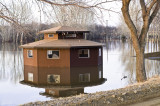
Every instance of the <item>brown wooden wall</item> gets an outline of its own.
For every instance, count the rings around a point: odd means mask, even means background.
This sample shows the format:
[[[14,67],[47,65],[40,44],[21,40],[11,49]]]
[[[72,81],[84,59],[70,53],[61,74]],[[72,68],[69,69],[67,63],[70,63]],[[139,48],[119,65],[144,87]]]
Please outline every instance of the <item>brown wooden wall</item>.
[[[97,66],[98,64],[98,60],[99,56],[98,58],[99,53],[98,55],[99,51],[99,48],[97,47],[93,48],[86,48],[85,49],[89,49],[90,51],[90,57],[88,58],[79,58],[78,54],[78,50],[80,49],[84,49],[84,48],[71,48],[70,58],[71,60],[70,61],[71,67],[75,67],[88,66]]]
[[[50,88],[46,88],[45,91],[45,93],[50,94],[49,92],[50,90],[54,92],[54,96],[61,97],[69,96],[73,95],[77,95],[81,93],[84,93],[84,88],[76,88],[66,89],[68,88],[64,89],[56,89]]]
[[[34,66],[38,66],[38,65],[37,62],[38,64],[37,59],[37,49],[25,49],[24,47],[23,51],[24,63],[24,65]],[[28,58],[27,50],[33,50],[33,57],[32,58]]]
[[[102,60],[103,53],[100,57],[99,54],[99,48],[102,48],[100,47],[95,47],[93,48],[85,48],[90,50],[90,58],[79,58],[78,54],[78,50],[84,48],[80,48],[62,49],[33,49],[33,58],[28,58],[27,55],[27,50],[32,50],[30,49],[25,49],[23,50],[24,56],[24,80],[27,81],[28,81],[28,72],[33,73],[34,81],[33,83],[42,84],[47,84],[47,76],[50,74],[60,75],[60,79],[61,85],[66,85],[75,84],[79,83],[79,74],[91,73],[90,74],[90,80],[91,82],[95,82],[99,80],[99,70],[101,70],[103,75],[103,69],[102,65],[103,59]],[[47,59],[47,50],[59,50],[60,52],[60,59]]]
[[[28,81],[28,73],[33,73],[33,82],[32,83],[38,84],[39,80],[38,82],[38,67],[25,65],[24,68],[24,81]]]
[[[38,60],[38,66],[41,67],[49,67],[47,68],[52,67],[60,67],[58,68],[65,67],[70,67],[70,49],[38,49],[38,58],[37,56]],[[60,58],[58,59],[47,59],[47,50],[59,50]]]
[[[98,74],[99,70],[98,72],[98,66],[94,66],[92,67],[71,67],[71,84],[79,84],[80,83],[79,80],[79,74],[91,73],[90,74],[90,82],[95,82],[99,80],[99,76],[98,78],[99,72]]]
[[[60,75],[60,84],[58,85],[69,85],[70,83],[70,68],[69,67],[67,68],[68,67],[64,68],[56,68],[52,66],[53,67],[47,68],[49,67],[39,67],[38,72],[38,79],[40,84],[47,84],[47,76],[50,75],[54,74],[55,75]]]
[[[48,37],[48,34],[44,34],[44,39],[53,39],[58,40],[58,34],[54,34],[54,36],[52,37]]]

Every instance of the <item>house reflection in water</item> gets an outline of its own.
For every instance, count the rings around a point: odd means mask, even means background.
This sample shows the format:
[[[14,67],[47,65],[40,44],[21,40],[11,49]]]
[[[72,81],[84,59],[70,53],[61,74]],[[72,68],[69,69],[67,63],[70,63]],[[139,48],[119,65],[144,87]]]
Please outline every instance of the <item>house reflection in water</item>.
[[[53,97],[51,96],[56,97],[65,97],[73,95],[81,94],[84,93],[84,88],[82,87],[79,87],[75,88],[47,88],[46,87],[45,92],[39,94],[42,95],[46,96],[50,96]]]
[[[84,85],[101,82],[103,79],[103,65],[102,61],[103,57],[102,53],[102,44],[96,42],[85,40],[85,33],[88,33],[89,31],[81,29],[69,27],[70,26],[60,26],[58,27],[53,28],[46,30],[41,31],[38,33],[43,33],[44,35],[44,40],[42,40],[35,42],[19,46],[24,49],[23,50],[24,62],[24,82],[32,83],[38,85],[48,85],[63,86]]]

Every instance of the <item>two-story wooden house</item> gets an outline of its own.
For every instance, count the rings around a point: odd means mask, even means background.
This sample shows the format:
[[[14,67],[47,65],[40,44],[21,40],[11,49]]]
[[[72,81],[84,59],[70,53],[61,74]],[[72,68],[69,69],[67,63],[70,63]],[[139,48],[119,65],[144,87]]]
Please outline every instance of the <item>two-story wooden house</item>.
[[[35,42],[22,45],[19,47],[23,48],[24,64],[24,81],[27,82],[31,82],[35,84],[46,84],[65,85],[71,85],[88,83],[100,81],[103,77],[103,71],[102,64],[103,66],[102,44],[84,39],[85,33],[88,33],[89,31],[81,29],[74,28],[67,26],[60,26],[58,27],[57,27],[45,30],[38,32],[44,34],[44,40],[37,41]]]

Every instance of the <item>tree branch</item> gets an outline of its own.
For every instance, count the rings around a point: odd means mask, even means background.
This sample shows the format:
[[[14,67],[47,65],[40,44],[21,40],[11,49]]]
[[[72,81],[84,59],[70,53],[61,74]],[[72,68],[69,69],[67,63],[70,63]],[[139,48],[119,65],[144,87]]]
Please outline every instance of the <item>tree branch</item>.
[[[150,12],[153,7],[157,1],[158,0],[153,0],[153,1],[147,9],[147,14],[150,15]]]
[[[152,22],[154,18],[157,14],[160,8],[160,0],[156,0],[157,2],[156,6],[151,15],[150,14],[149,24],[149,26]]]
[[[125,22],[130,30],[131,34],[132,40],[134,47],[135,47],[139,48],[134,50],[140,50],[140,46],[138,40],[137,30],[130,16],[129,11],[129,5],[131,0],[122,0],[123,2],[121,3],[123,3],[122,7],[122,11]],[[138,52],[140,51],[135,51]]]
[[[145,40],[148,30],[149,30],[149,27],[154,18],[158,12],[158,11],[160,7],[160,1],[158,0],[154,0],[150,5],[148,9],[147,8],[147,12],[146,16],[143,17],[143,25],[139,38],[140,44],[142,47],[143,49]],[[150,12],[153,8],[156,3],[156,6],[153,11],[151,15],[150,16]]]
[[[75,3],[77,2],[71,3],[73,2],[69,2],[62,4],[64,3],[60,4],[62,3],[57,3],[47,0],[38,0],[52,5],[63,6],[77,6],[78,7],[87,9],[88,8],[95,8],[93,7],[103,10],[105,10],[117,13],[118,13],[120,12],[113,11],[113,10],[100,7],[99,5],[104,4],[109,2],[113,2],[118,0],[113,0],[109,1],[107,0],[103,2],[98,3],[94,5],[90,6],[86,4],[86,6],[80,5],[82,2],[79,2]],[[84,3],[83,2],[83,4],[84,4]]]
[[[144,0],[140,0],[140,2],[142,10],[143,20],[146,15],[147,11],[146,6]]]

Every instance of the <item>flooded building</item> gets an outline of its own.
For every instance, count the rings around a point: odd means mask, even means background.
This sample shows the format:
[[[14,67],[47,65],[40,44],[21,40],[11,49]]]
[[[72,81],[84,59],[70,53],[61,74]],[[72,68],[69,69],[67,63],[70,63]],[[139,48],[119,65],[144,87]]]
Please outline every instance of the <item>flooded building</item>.
[[[57,27],[45,30],[39,32],[40,34],[44,34],[44,40],[37,41],[35,42],[22,45],[19,47],[23,48],[24,66],[24,81],[40,85],[42,84],[47,85],[70,85],[85,84],[99,82],[103,77],[103,70],[102,66],[103,66],[102,44],[84,39],[86,34],[84,33],[89,33],[89,31],[81,29],[69,27],[70,26],[60,26],[58,27]]]

